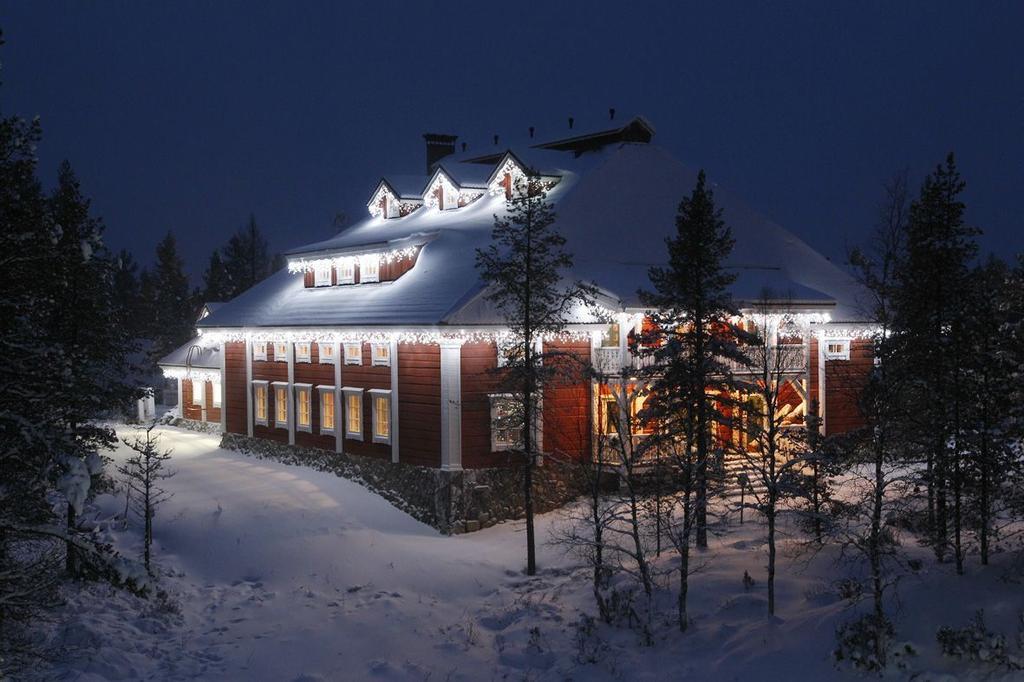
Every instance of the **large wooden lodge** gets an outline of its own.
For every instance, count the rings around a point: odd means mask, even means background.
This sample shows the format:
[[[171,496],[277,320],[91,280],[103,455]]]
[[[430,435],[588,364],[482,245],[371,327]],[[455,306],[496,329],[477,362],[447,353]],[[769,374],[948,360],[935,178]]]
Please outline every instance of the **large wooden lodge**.
[[[181,417],[217,425],[222,431],[297,445],[450,470],[506,466],[516,437],[495,420],[505,407],[492,369],[498,365],[505,326],[486,299],[474,265],[474,250],[489,243],[495,214],[501,214],[516,183],[529,176],[543,181],[557,213],[557,226],[575,260],[573,275],[600,287],[600,304],[612,313],[610,324],[581,309],[565,334],[544,343],[579,355],[614,381],[621,368],[634,365],[627,340],[645,320],[637,291],[649,287],[647,268],[663,261],[679,201],[693,189],[697,174],[652,142],[654,129],[642,116],[616,122],[613,111],[603,124],[586,129],[572,125],[543,142],[531,127],[525,144],[477,149],[458,148],[455,135],[426,135],[428,173],[417,176],[386,175],[371,190],[364,219],[328,240],[296,248],[288,254],[288,267],[230,302],[204,309],[196,338],[161,361],[166,375],[178,378]],[[841,433],[861,424],[853,389],[871,367],[871,351],[857,309],[858,287],[849,275],[788,232],[716,186],[714,193],[737,242],[730,263],[737,275],[732,295],[747,311],[770,290],[790,325],[776,339],[800,350],[788,376],[787,409],[792,422],[801,424],[810,404],[818,404],[825,434]],[[546,389],[539,429],[543,451],[575,458],[590,457],[612,406],[601,382],[581,379]]]

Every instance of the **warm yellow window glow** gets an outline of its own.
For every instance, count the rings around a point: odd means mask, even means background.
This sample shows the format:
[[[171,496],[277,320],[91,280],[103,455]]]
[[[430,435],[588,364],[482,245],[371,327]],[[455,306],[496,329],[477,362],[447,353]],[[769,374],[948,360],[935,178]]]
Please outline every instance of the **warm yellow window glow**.
[[[334,357],[334,345],[329,343],[318,344],[319,358],[321,362],[326,361],[333,361]]]
[[[390,435],[390,399],[385,396],[375,396],[375,428],[374,437],[388,439]]]
[[[306,342],[295,343],[296,362],[309,362],[311,358],[311,343]]]
[[[288,413],[287,390],[286,386],[277,386],[275,389],[275,399],[276,421],[281,424],[286,424],[288,420]]]
[[[333,391],[321,391],[321,429],[326,430],[333,430],[335,427],[335,397]]]
[[[256,385],[255,389],[256,415],[256,420],[267,421],[267,387],[264,385]]]
[[[390,345],[386,343],[376,343],[372,345],[372,365],[382,365],[386,366],[390,365]]]
[[[349,434],[361,434],[362,430],[361,399],[361,395],[357,393],[350,393],[346,395],[346,414],[347,424],[346,429]]]
[[[344,346],[344,352],[345,364],[361,364],[362,360],[362,348],[361,343],[346,343]]]
[[[298,390],[298,426],[309,427],[311,424],[311,398],[309,389]]]
[[[274,342],[274,360],[276,361],[283,362],[287,361],[287,343],[283,342]]]

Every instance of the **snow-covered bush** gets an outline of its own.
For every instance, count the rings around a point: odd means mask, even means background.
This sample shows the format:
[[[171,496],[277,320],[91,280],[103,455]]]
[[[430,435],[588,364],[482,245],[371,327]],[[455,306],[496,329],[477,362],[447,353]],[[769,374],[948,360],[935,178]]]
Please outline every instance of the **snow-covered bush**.
[[[1024,660],[1007,652],[1006,636],[990,631],[985,624],[983,610],[979,610],[966,628],[955,629],[948,626],[941,626],[937,632],[937,640],[944,655],[974,662],[985,663],[1017,670],[1024,669]]]
[[[890,665],[904,666],[904,659],[917,653],[909,643],[894,644],[894,630],[891,622],[887,619],[878,620],[873,614],[866,614],[837,628],[837,647],[832,654],[838,664],[847,663],[859,669],[870,671],[879,671]]]

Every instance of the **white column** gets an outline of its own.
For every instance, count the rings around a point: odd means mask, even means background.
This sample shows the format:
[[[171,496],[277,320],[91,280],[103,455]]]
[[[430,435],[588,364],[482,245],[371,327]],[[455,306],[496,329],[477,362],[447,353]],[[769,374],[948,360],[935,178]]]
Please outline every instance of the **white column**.
[[[295,445],[295,427],[296,417],[295,412],[296,402],[294,392],[294,342],[288,341],[286,345],[287,349],[287,376],[288,386],[287,390],[288,410],[288,441],[289,445]]]
[[[177,389],[177,406],[178,414],[179,418],[184,418],[183,393],[183,383],[184,379],[180,377],[176,379]]]
[[[335,437],[336,441],[335,448],[337,453],[343,452],[344,425],[344,412],[342,402],[343,399],[341,377],[343,359],[341,355],[343,345],[339,342],[334,342],[334,356],[335,360],[334,371],[334,382],[335,388],[334,392],[335,404]]]
[[[391,396],[390,406],[391,454],[393,463],[398,463],[400,458],[399,441],[399,399],[398,382],[399,378],[398,363],[398,344],[397,339],[392,338],[390,342]]]
[[[246,339],[244,344],[246,375],[246,403],[247,435],[252,438],[254,434],[253,393],[252,381],[253,379],[252,356],[252,345],[251,340]]]
[[[462,340],[446,339],[440,342],[441,406],[441,468],[445,470],[460,470],[462,466],[461,435],[461,352]]]
[[[220,345],[220,383],[219,383],[221,394],[220,420],[222,433],[226,433],[226,408],[227,404],[226,397],[226,386],[225,382],[226,376],[226,350],[227,344],[223,342]]]

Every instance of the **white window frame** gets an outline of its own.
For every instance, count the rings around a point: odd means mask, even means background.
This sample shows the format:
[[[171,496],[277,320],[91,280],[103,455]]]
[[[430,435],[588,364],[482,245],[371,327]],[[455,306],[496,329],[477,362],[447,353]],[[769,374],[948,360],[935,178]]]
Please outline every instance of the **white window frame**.
[[[295,413],[296,430],[309,433],[312,433],[313,412],[312,395],[312,385],[307,383],[294,383]],[[304,426],[300,420],[300,403],[304,396],[309,408],[307,411],[309,423]]]
[[[318,385],[316,388],[319,395],[318,403],[319,431],[320,435],[333,435],[336,433],[338,417],[338,397],[334,385]],[[333,399],[333,427],[325,427],[323,418],[324,412],[324,396],[330,394]]]
[[[311,361],[311,342],[297,342],[294,344],[295,352],[295,362],[310,363]]]
[[[850,360],[851,339],[832,339],[826,338],[821,342],[825,344],[823,352],[825,360]],[[830,350],[830,346],[834,344],[840,347],[836,350]]]
[[[253,380],[251,389],[253,393],[253,409],[254,423],[265,427],[269,426],[269,382],[265,380]],[[264,417],[260,418],[258,415],[259,412],[258,407],[259,404],[257,391],[257,387],[262,387],[264,391],[264,399],[263,403],[264,411]]]
[[[390,444],[392,431],[393,430],[391,416],[391,390],[379,389],[369,389],[371,404],[372,441],[375,443]],[[379,413],[377,402],[378,398],[387,398],[387,406],[384,413],[386,417],[388,426],[388,434],[384,436],[378,434],[377,429]]]
[[[383,217],[386,219],[392,219],[401,217],[401,202],[396,198],[389,194],[385,194],[385,205],[383,213]]]
[[[314,265],[314,286],[316,287],[331,286],[332,282],[331,283],[332,266],[329,260],[326,262],[319,262]]]
[[[386,342],[375,342],[371,344],[371,366],[391,366],[390,343]],[[386,355],[383,357],[378,357],[378,351],[382,349],[384,350]]]
[[[380,281],[380,263],[378,254],[374,253],[361,256],[359,260],[360,272],[360,283],[375,283]],[[371,270],[368,266],[372,266]]]
[[[193,379],[190,380],[192,391],[192,406],[205,406],[205,381]],[[196,390],[198,384],[199,391]]]
[[[344,360],[344,365],[362,365],[362,342],[347,342],[343,344]],[[355,347],[358,348],[358,352],[354,354],[350,354],[351,347]]]
[[[272,382],[271,385],[274,391],[274,395],[275,399],[274,404],[274,427],[288,429],[289,423],[292,416],[292,410],[289,386],[288,382]],[[285,402],[285,421],[279,420],[279,411],[278,390],[284,388]]]
[[[274,362],[288,362],[288,342],[274,342]]]
[[[252,346],[253,360],[262,361],[267,361],[267,342],[254,342]]]
[[[344,437],[348,439],[364,441],[363,433],[364,417],[363,412],[365,408],[363,398],[364,389],[352,387],[343,387],[342,392],[344,399]],[[359,431],[353,431],[349,430],[349,397],[353,395],[358,396],[359,403]]]
[[[506,451],[514,448],[516,444],[508,441],[503,442],[498,440],[495,424],[497,408],[497,404],[502,401],[510,401],[515,400],[515,396],[507,393],[488,394],[490,410],[489,426],[491,445],[491,452],[497,452]],[[522,427],[519,427],[520,431]]]
[[[337,282],[339,285],[344,284],[354,284],[355,280],[355,259],[351,258],[346,258],[336,261],[337,275]]]
[[[223,400],[223,386],[221,380],[210,380],[211,387],[212,403],[212,408],[222,408]]]
[[[335,353],[335,344],[326,342],[325,343],[317,342],[318,354],[318,359],[320,364],[328,364],[335,365],[337,359]],[[325,359],[324,350],[329,350],[331,357]]]

